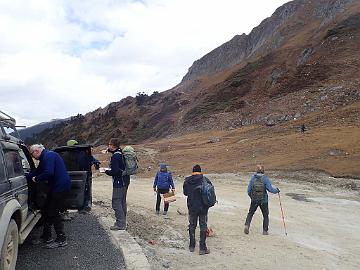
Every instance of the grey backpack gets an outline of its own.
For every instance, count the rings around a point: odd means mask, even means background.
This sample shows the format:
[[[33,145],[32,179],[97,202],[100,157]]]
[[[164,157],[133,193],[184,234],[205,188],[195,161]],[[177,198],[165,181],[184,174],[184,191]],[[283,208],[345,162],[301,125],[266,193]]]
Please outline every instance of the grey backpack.
[[[266,189],[265,190],[265,185],[263,180],[263,176],[259,177],[255,177],[255,179],[253,185],[251,194],[251,198],[252,202],[263,203],[265,195]]]

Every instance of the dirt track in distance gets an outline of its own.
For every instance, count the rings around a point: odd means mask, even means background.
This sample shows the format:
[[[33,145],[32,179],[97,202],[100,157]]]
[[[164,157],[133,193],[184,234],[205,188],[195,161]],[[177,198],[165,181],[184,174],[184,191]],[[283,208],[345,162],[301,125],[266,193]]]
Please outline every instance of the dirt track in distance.
[[[199,257],[197,248],[195,253],[188,252],[187,218],[186,199],[182,194],[183,177],[175,177],[177,192],[177,201],[171,204],[168,216],[155,215],[155,196],[152,190],[152,178],[136,177],[132,180],[128,194],[128,229],[142,247],[153,269],[244,269],[358,269],[360,249],[359,243],[360,205],[359,191],[341,188],[341,179],[335,179],[324,174],[311,172],[303,173],[294,173],[274,172],[270,174],[274,186],[280,187],[288,235],[284,235],[284,229],[277,195],[269,195],[270,228],[268,236],[262,236],[262,220],[261,211],[257,211],[252,222],[249,235],[243,234],[243,225],[249,205],[249,199],[246,193],[246,189],[250,173],[232,174],[213,174],[207,175],[215,185],[219,203],[210,209],[208,226],[214,230],[215,236],[207,238],[207,242],[212,254]],[[96,216],[114,215],[111,206],[111,178],[96,173],[93,182],[94,212]],[[304,182],[307,178],[318,179],[317,183]],[[357,187],[359,180],[347,179]],[[199,235],[197,230],[197,240]]]

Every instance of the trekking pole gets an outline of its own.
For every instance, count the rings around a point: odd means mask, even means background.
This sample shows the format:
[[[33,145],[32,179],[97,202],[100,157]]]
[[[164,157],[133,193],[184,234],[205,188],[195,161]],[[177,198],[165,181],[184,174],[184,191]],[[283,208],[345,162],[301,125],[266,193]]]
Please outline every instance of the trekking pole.
[[[280,197],[280,193],[278,193],[280,206],[281,210],[282,217],[285,233],[286,237],[287,235],[287,234],[285,222],[283,210],[281,201]]]

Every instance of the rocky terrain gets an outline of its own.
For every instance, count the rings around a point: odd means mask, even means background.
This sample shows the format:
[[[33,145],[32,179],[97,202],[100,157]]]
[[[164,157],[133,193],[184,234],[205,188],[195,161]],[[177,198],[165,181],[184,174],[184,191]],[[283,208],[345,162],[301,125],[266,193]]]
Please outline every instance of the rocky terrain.
[[[166,140],[199,132],[195,139],[208,141],[207,132],[224,132],[233,130],[242,134],[242,140],[248,140],[251,136],[255,136],[268,147],[280,149],[288,143],[296,148],[288,149],[284,154],[294,155],[294,149],[302,154],[303,159],[289,162],[271,162],[271,168],[298,168],[298,161],[304,169],[318,169],[341,175],[359,175],[353,163],[359,162],[356,137],[359,133],[360,115],[360,53],[360,2],[353,0],[322,0],[316,1],[294,0],[278,8],[271,17],[267,18],[248,35],[238,35],[193,63],[180,84],[164,92],[155,92],[150,95],[139,92],[136,97],[128,97],[83,115],[78,115],[36,135],[26,142],[42,142],[48,147],[64,144],[70,138],[75,138],[79,141],[99,145],[104,144],[112,137],[119,137],[123,144],[153,143],[160,139]],[[305,142],[314,147],[314,153],[302,152],[303,148],[297,149],[298,144],[291,136],[303,124],[314,133]],[[341,165],[333,165],[335,155],[342,160]],[[349,130],[353,133],[347,134],[349,141],[344,141],[342,136]],[[234,148],[221,142],[222,147]],[[266,137],[271,133],[272,142]],[[342,173],[340,166],[345,166]],[[248,148],[243,150],[256,151]],[[317,139],[316,143],[310,139]],[[267,153],[270,160],[271,153]],[[322,146],[318,147],[320,141]]]

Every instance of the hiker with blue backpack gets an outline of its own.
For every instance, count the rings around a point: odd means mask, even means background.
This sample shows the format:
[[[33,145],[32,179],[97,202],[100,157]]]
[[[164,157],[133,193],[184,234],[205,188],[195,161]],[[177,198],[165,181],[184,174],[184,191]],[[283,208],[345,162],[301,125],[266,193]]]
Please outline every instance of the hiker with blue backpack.
[[[189,246],[190,252],[194,252],[196,243],[195,238],[195,232],[197,225],[199,219],[200,232],[199,253],[201,255],[209,254],[210,252],[206,245],[206,235],[208,215],[208,209],[215,204],[216,198],[214,189],[212,184],[209,179],[202,174],[200,165],[194,165],[191,176],[185,178],[185,181],[183,185],[183,194],[187,197],[187,201],[189,224],[188,228],[190,241]]]
[[[267,191],[272,192],[270,193],[276,194],[281,191],[277,188],[272,187],[270,180],[264,173],[264,167],[261,165],[257,165],[256,173],[252,176],[248,186],[248,194],[251,199],[251,202],[248,214],[245,223],[244,233],[248,235],[251,221],[254,214],[258,207],[260,207],[263,217],[263,235],[268,235],[269,218],[268,197]]]
[[[161,162],[159,171],[156,173],[153,185],[153,190],[157,193],[156,208],[156,214],[159,214],[160,212],[161,194],[164,194],[169,192],[169,191],[171,187],[172,192],[175,192],[175,187],[172,176],[171,172],[168,172],[166,164],[162,163]],[[169,203],[164,202],[164,210],[163,214],[166,215],[168,211],[169,207]]]

